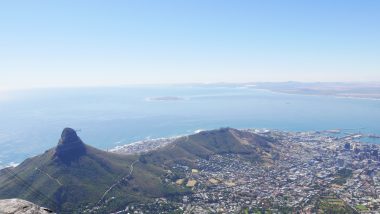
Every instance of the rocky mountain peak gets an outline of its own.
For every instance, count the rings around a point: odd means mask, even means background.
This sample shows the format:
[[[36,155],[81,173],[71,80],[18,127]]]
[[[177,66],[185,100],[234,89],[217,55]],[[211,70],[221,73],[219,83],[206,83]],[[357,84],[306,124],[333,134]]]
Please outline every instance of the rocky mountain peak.
[[[64,128],[61,135],[60,143],[65,144],[73,144],[81,142],[81,141],[77,135],[76,131],[74,129],[70,128]]]
[[[71,128],[65,128],[62,132],[61,137],[57,146],[55,150],[55,158],[65,163],[69,163],[77,159],[86,153],[86,149],[85,145],[82,141],[78,136],[75,130]]]

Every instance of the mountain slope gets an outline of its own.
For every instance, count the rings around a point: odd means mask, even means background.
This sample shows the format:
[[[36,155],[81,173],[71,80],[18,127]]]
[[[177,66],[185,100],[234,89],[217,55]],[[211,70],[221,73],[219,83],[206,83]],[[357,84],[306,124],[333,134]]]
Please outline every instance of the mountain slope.
[[[130,174],[131,170],[131,166],[138,158],[132,155],[127,156],[110,153],[96,149],[83,143],[76,134],[74,130],[66,128],[63,132],[59,143],[57,147],[47,151],[43,154],[26,160],[17,167],[4,169],[0,171],[0,198],[22,198],[50,208],[56,211],[63,211],[68,212],[83,209],[85,205],[94,206],[102,203],[101,199],[105,192],[114,184]],[[146,168],[137,170],[135,174],[145,176],[150,179],[141,179],[141,180],[159,187],[160,183],[159,177],[163,172],[160,168],[147,167]],[[130,179],[131,183],[140,183],[139,187],[142,192],[137,191],[135,197],[124,197],[121,201],[126,202],[136,200],[141,200],[145,197],[156,196],[162,194],[159,190],[150,194],[148,188],[138,180],[134,179]],[[129,185],[119,185],[116,192],[124,192],[131,191]]]
[[[142,158],[146,161],[159,164],[161,163],[168,164],[175,163],[179,161],[185,163],[190,164],[195,160],[199,158],[206,159],[211,155],[220,154],[238,154],[243,158],[253,161],[272,161],[269,155],[275,151],[273,144],[270,139],[267,139],[253,133],[245,132],[230,128],[224,128],[216,130],[205,131],[178,139],[173,143],[166,146],[156,151],[153,151],[142,155]]]
[[[206,159],[215,154],[237,154],[242,158],[250,161],[267,163],[272,161],[275,151],[273,144],[270,140],[251,133],[229,128],[203,132],[181,138],[159,149],[139,155],[122,155],[103,151],[84,144],[73,129],[67,128],[63,131],[57,147],[51,149],[40,155],[26,160],[17,167],[0,170],[0,199],[13,198],[21,198],[51,209],[60,213],[80,213],[84,211],[103,213],[125,208],[126,204],[150,202],[154,199],[163,197],[174,200],[178,199],[181,194],[191,193],[190,189],[179,187],[173,182],[177,172],[172,171],[172,166],[179,163],[191,167],[199,159]]]

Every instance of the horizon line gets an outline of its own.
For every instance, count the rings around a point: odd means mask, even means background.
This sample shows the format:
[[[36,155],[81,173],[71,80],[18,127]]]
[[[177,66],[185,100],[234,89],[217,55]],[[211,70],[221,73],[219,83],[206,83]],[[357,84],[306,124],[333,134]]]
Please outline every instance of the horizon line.
[[[226,84],[224,85],[233,84],[245,85],[252,84],[256,84],[271,83],[275,84],[288,83],[313,84],[319,83],[320,84],[376,84],[374,85],[380,84],[380,81],[296,81],[290,80],[288,81],[258,81],[236,82],[233,81],[229,82],[224,81],[214,82],[194,82],[172,83],[134,83],[118,84],[96,85],[71,85],[63,86],[65,85],[59,86],[35,86],[25,87],[3,88],[0,87],[0,92],[13,91],[35,90],[52,89],[65,89],[86,88],[116,88],[127,87],[150,86],[179,86],[184,85],[182,86],[191,85],[211,85]]]

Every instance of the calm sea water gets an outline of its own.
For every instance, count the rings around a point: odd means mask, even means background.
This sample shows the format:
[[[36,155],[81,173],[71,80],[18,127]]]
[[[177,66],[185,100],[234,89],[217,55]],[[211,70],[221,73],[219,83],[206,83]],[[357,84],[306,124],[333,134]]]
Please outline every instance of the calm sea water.
[[[82,130],[78,133],[85,143],[104,149],[110,148],[142,139],[188,134],[200,129],[212,129],[222,127],[249,128],[265,128],[295,131],[338,129],[346,129],[351,131],[380,134],[380,100],[339,98],[320,96],[288,95],[241,87],[189,86],[137,86],[135,87],[109,88],[51,89],[8,92],[0,96],[0,168],[12,162],[18,163],[28,157],[41,153],[57,144],[61,132],[64,127],[70,127]],[[182,98],[178,100],[157,101],[148,98],[166,97],[168,96]]]

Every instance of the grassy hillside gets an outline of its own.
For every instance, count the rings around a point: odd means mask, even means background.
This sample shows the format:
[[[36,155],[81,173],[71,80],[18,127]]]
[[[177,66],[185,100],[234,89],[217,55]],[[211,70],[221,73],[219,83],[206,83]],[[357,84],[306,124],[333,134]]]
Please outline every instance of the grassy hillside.
[[[0,176],[0,198],[11,198],[15,197],[25,199],[45,206],[58,211],[61,210],[69,211],[98,201],[109,187],[121,178],[129,174],[131,164],[138,157],[130,156],[123,156],[105,152],[86,146],[87,151],[87,155],[81,157],[78,161],[74,162],[68,166],[52,160],[54,150],[50,150],[42,155],[26,160],[19,166],[13,169],[3,169]],[[136,170],[135,177],[137,178],[142,175],[152,178],[158,178],[163,171],[157,170],[150,170],[148,169],[144,171]],[[128,191],[127,185],[120,185],[120,191]],[[148,187],[142,185],[141,191],[150,192]],[[158,185],[159,181],[152,179],[148,181]]]
[[[85,210],[93,212],[108,212],[124,208],[126,204],[135,203],[142,203],[161,197],[176,199],[182,194],[189,193],[189,189],[180,188],[170,182],[163,182],[165,178],[176,177],[170,170],[173,163],[180,163],[191,166],[198,157],[207,159],[210,155],[231,153],[238,154],[242,157],[254,161],[269,161],[270,153],[273,152],[272,143],[266,139],[253,134],[227,128],[213,131],[204,132],[179,139],[173,143],[154,151],[140,155],[123,155],[105,152],[84,144],[76,135],[75,131],[66,128],[57,147],[49,150],[43,154],[26,160],[16,168],[8,168],[0,171],[0,199],[13,198],[21,198],[52,209],[62,213],[79,213]]]
[[[274,151],[271,141],[255,134],[244,132],[229,128],[222,128],[222,129],[200,132],[200,133],[184,137],[177,140],[173,143],[156,151],[153,151],[143,155],[142,158],[146,161],[157,164],[161,163],[165,163],[165,165],[169,165],[173,163],[180,162],[191,165],[195,159],[200,158],[207,159],[210,155],[219,154],[225,154],[229,153],[238,154],[247,159],[254,161],[264,161],[269,154]]]
[[[84,151],[74,157],[71,143],[68,151],[61,152],[63,146],[60,151],[60,157],[57,157],[57,148],[50,149],[43,154],[26,160],[17,167],[4,169],[0,171],[0,199],[13,198],[21,198],[52,209],[59,212],[70,212],[79,211],[99,205],[103,205],[111,196],[116,198],[114,198],[113,204],[124,204],[135,201],[141,201],[148,200],[153,197],[157,197],[165,195],[168,189],[173,189],[162,185],[161,178],[165,172],[162,168],[151,165],[145,165],[142,167],[138,161],[139,157],[134,155],[120,155],[99,150],[84,144],[80,146]],[[69,154],[69,159],[65,157],[65,152]],[[108,189],[110,189],[107,194],[105,194]],[[133,172],[130,171],[133,166]],[[132,194],[124,194],[128,192]]]

